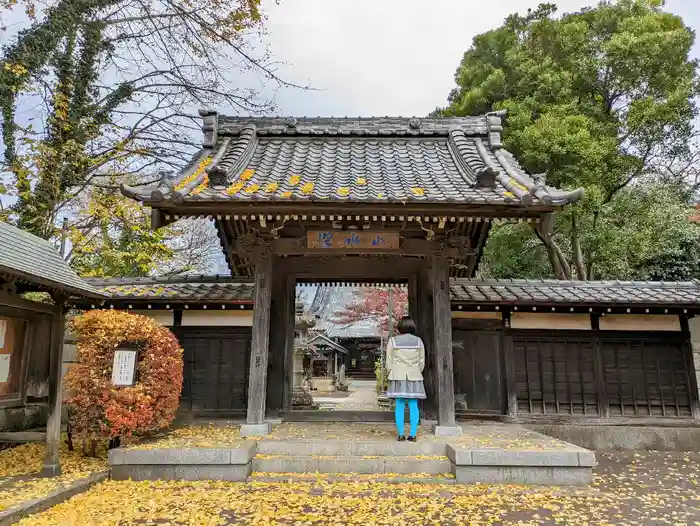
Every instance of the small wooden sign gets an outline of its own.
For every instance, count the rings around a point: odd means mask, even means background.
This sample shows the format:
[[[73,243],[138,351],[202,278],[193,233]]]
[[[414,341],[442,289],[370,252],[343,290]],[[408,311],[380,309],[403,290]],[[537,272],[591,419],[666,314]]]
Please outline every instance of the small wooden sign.
[[[354,230],[343,231],[331,230],[324,231],[311,231],[307,232],[307,248],[312,249],[359,250],[368,250],[366,251],[391,249],[398,250],[400,247],[400,237],[398,232],[385,232]]]
[[[113,364],[112,377],[112,384],[117,387],[132,386],[136,383],[136,373],[138,353],[138,349],[133,347],[121,346],[115,349]]]

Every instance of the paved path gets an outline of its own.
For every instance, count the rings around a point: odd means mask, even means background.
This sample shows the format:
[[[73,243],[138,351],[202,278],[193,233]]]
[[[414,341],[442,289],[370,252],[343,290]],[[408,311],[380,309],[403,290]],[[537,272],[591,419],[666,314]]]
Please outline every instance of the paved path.
[[[377,402],[376,383],[374,380],[351,380],[349,384],[349,396],[345,398],[339,398],[321,397],[313,396],[314,402],[318,404],[320,409],[327,410],[360,411],[374,411],[381,410]]]

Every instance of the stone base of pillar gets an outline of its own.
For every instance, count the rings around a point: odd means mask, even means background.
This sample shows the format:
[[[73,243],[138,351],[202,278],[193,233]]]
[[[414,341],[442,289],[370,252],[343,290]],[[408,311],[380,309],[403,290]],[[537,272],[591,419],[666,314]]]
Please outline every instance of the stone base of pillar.
[[[256,424],[245,424],[241,425],[240,432],[241,436],[245,437],[254,436],[262,436],[269,435],[272,431],[272,425],[269,421],[264,423]]]
[[[57,477],[61,475],[61,469],[60,464],[44,464],[40,474],[41,477]]]
[[[433,427],[433,432],[435,436],[458,436],[463,434],[463,430],[461,426],[456,425],[452,426],[442,426],[436,423]]]

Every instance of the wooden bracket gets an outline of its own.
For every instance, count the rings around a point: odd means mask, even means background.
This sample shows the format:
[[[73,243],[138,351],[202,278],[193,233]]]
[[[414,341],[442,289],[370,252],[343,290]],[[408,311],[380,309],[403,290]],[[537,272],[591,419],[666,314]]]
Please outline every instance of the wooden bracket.
[[[464,258],[472,256],[477,254],[477,251],[472,247],[471,240],[468,236],[449,236],[446,241],[448,246],[452,248],[456,249],[457,257]]]

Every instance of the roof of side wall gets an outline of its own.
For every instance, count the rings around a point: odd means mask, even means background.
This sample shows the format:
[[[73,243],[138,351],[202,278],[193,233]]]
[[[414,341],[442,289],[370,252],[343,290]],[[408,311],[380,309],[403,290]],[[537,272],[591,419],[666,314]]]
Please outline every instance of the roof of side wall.
[[[72,268],[64,260],[50,242],[3,222],[0,222],[0,274],[5,274],[13,280],[17,280],[36,287],[41,290],[66,292],[81,297],[105,299],[106,295],[96,289],[78,276]]]
[[[550,280],[487,280],[453,279],[449,282],[452,305],[536,306],[541,305],[626,307],[633,306],[685,307],[700,309],[700,282],[671,282],[595,281],[589,282]],[[217,303],[232,302],[253,303],[254,286],[251,281],[232,278],[225,276],[203,276],[199,275],[168,278],[125,278],[106,280],[89,280],[94,287],[109,295],[113,301],[128,301],[134,304],[161,301],[192,303]],[[352,292],[356,287],[321,286],[309,307],[314,314],[339,311],[347,303],[356,299]]]

